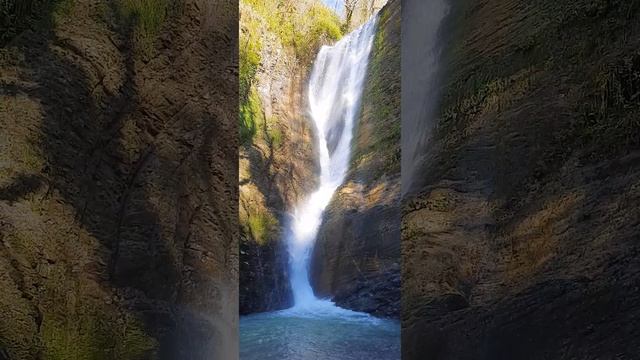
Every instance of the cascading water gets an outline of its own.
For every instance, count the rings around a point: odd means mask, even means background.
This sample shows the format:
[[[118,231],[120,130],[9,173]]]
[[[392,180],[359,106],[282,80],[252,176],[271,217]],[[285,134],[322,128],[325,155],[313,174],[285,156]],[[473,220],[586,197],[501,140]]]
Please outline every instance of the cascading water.
[[[400,358],[400,326],[396,320],[378,319],[367,314],[339,308],[330,301],[316,298],[310,285],[308,271],[310,255],[322,220],[323,212],[337,189],[344,181],[349,167],[353,130],[357,118],[378,16],[374,16],[370,21],[332,46],[324,46],[318,54],[312,70],[308,89],[309,111],[316,128],[319,153],[320,170],[319,187],[293,211],[286,238],[290,257],[290,278],[295,304],[291,309],[268,313],[251,315],[241,318],[241,360],[266,359],[304,359],[327,360],[333,359],[358,360],[374,358],[382,360],[396,360]]]
[[[319,304],[310,286],[308,275],[309,259],[322,218],[323,211],[329,203],[335,191],[343,182],[348,171],[353,130],[358,111],[376,26],[376,15],[370,21],[344,38],[333,46],[325,46],[321,48],[313,67],[309,83],[308,96],[311,117],[315,125],[318,136],[320,170],[320,187],[313,193],[295,210],[287,242],[289,249],[291,269],[291,284],[296,308],[304,308]]]

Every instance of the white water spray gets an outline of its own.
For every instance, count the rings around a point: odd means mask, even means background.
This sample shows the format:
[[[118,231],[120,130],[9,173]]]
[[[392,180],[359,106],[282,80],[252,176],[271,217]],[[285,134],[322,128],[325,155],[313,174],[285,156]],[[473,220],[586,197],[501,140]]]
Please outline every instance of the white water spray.
[[[310,255],[322,220],[323,213],[337,188],[343,183],[349,166],[352,134],[358,112],[377,20],[377,14],[368,22],[342,39],[333,46],[323,46],[318,54],[313,67],[308,88],[309,110],[317,131],[320,166],[321,170],[319,188],[308,197],[294,212],[287,239],[291,271],[290,278],[295,304],[294,308],[303,309],[325,303],[314,296],[309,280],[308,272]]]

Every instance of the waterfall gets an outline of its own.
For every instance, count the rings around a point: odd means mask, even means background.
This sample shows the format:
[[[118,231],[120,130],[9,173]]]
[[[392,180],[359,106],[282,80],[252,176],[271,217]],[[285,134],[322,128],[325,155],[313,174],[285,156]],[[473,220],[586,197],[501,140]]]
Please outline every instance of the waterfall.
[[[428,143],[432,129],[434,112],[437,105],[438,91],[438,77],[440,66],[441,40],[439,35],[441,26],[449,8],[445,0],[402,0],[402,57],[401,61],[402,73],[402,94],[401,109],[402,117],[401,136],[402,148],[401,173],[402,191],[403,195],[419,190],[422,185]]]
[[[316,129],[319,153],[320,172],[319,187],[294,210],[287,238],[290,260],[290,279],[296,308],[307,308],[319,302],[313,293],[309,280],[308,272],[310,255],[322,220],[323,213],[337,188],[343,183],[349,166],[353,130],[359,111],[360,101],[375,31],[377,14],[371,20],[339,41],[335,45],[321,47],[314,63],[308,87],[309,112]]]

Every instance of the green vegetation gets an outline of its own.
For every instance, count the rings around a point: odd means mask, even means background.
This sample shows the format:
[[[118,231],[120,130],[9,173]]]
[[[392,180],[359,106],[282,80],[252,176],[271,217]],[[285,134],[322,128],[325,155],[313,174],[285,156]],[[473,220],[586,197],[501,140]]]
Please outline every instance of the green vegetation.
[[[250,89],[250,92],[246,100],[240,102],[239,123],[239,132],[241,144],[249,144],[252,142],[258,131],[259,122],[258,120],[262,115],[262,111],[260,99],[255,89]]]
[[[270,145],[278,147],[282,144],[283,136],[281,130],[277,127],[275,119],[265,119],[263,114],[259,97],[254,87],[255,79],[262,60],[261,54],[263,50],[266,33],[274,34],[286,51],[290,51],[302,65],[308,65],[315,57],[317,51],[321,44],[336,41],[342,36],[340,20],[334,12],[318,1],[310,1],[304,2],[289,0],[242,0],[241,4],[246,6],[247,11],[241,11],[241,19],[239,49],[239,92],[240,98],[239,129],[241,144],[249,145],[256,140],[256,135],[264,133],[263,139],[268,141]],[[259,131],[264,124],[263,131]]]
[[[16,228],[10,227],[3,238],[12,254],[5,262],[0,262],[0,269],[13,269],[5,266],[10,259],[26,278],[34,279],[38,285],[38,292],[25,291],[11,281],[2,281],[3,291],[0,295],[0,305],[8,306],[6,311],[0,314],[0,342],[6,341],[5,346],[11,358],[22,359],[40,358],[50,360],[107,360],[114,359],[131,360],[148,359],[158,346],[156,340],[148,334],[142,321],[119,306],[110,292],[81,271],[81,264],[89,263],[94,250],[83,241],[75,242],[73,246],[66,246],[67,234],[60,232],[52,238],[43,239],[41,232],[30,228]],[[34,296],[33,301],[40,304],[35,314],[33,303],[26,301],[27,296]],[[45,261],[42,257],[44,253],[54,257],[57,261]],[[106,302],[107,297],[113,301]]]
[[[156,35],[167,16],[168,0],[121,0],[120,5],[124,15],[128,17],[134,17],[136,20],[136,26],[141,36],[146,38],[150,38]]]
[[[340,39],[343,35],[340,24],[339,18],[330,10],[324,6],[315,4],[308,13],[311,20],[310,24],[307,29],[306,33],[298,34],[300,37],[294,40],[293,44],[296,48],[299,58],[306,62],[312,61],[315,57],[317,49],[325,42],[334,42]]]
[[[0,0],[0,46],[4,46],[9,41],[24,30],[29,29],[48,28],[50,23],[54,23],[61,18],[70,13],[75,0]]]
[[[257,138],[266,140],[267,143],[274,148],[280,147],[283,142],[283,134],[277,123],[277,119],[273,118],[267,119],[264,115],[260,99],[255,88],[250,88],[248,97],[246,101],[240,103],[239,124],[239,134],[241,144],[245,145],[253,143]]]
[[[57,24],[71,13],[76,0],[0,0],[0,46],[4,46],[9,41],[24,30],[29,29],[49,28],[53,24]],[[162,25],[166,19],[169,8],[169,0],[118,0],[117,4],[122,17],[132,20],[135,24],[135,37],[138,45],[144,53],[149,54],[155,39],[159,32]]]
[[[163,24],[167,17],[169,5],[169,0],[119,0],[119,4],[122,15],[126,18],[133,19],[135,26],[135,35],[137,44],[147,56],[151,53],[153,44]]]
[[[243,2],[251,6],[257,14],[266,20],[267,30],[277,35],[283,46],[294,50],[298,58],[305,62],[311,61],[315,57],[315,53],[321,43],[337,41],[342,35],[341,22],[338,16],[330,9],[321,3],[314,1],[307,4],[303,2],[290,0],[243,0]],[[305,5],[309,6],[308,10]]]
[[[259,20],[252,16],[243,15],[242,22],[243,25],[241,29],[239,49],[239,91],[241,103],[249,101],[249,95],[250,89],[254,81],[261,60],[260,53],[262,49],[262,40],[260,36],[260,28],[261,24]]]
[[[357,142],[352,155],[351,168],[366,166],[372,170],[372,176],[377,177],[382,175],[400,173],[400,136],[401,132],[400,107],[400,48],[399,44],[400,26],[399,17],[395,18],[396,23],[390,23],[393,19],[388,11],[382,11],[378,22],[379,26],[376,32],[363,96],[361,121],[356,133],[356,137],[364,136],[363,131],[370,138],[363,142]],[[364,126],[370,127],[365,131]]]
[[[265,211],[257,211],[248,215],[247,224],[250,233],[255,241],[260,245],[265,245],[270,239],[273,233],[277,230],[278,222],[276,218],[268,211],[264,210]]]
[[[283,141],[283,134],[281,130],[273,125],[271,125],[268,129],[268,140],[273,148],[278,148],[282,145]]]

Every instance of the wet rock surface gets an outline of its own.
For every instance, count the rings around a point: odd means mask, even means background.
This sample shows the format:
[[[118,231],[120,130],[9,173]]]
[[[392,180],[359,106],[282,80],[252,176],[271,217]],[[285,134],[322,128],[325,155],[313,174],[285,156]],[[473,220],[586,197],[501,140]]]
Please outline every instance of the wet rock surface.
[[[240,251],[242,259],[240,268],[243,278],[241,283],[240,314],[244,315],[254,313],[285,309],[292,306],[293,302],[288,273],[288,256],[285,242],[274,242],[264,245],[252,245],[250,239],[241,241]]]
[[[372,272],[355,279],[348,285],[339,288],[332,299],[336,305],[344,308],[353,309],[371,314],[375,316],[389,318],[398,318],[400,315],[400,302],[401,296],[400,289],[401,283],[400,270],[398,266],[389,266],[389,268],[383,271]]]
[[[291,47],[283,45],[278,36],[268,29],[266,18],[244,3],[240,3],[241,15],[240,30],[245,41],[257,41],[261,42],[260,62],[250,91],[255,91],[257,109],[258,129],[254,137],[240,147],[240,215],[241,219],[240,270],[240,314],[246,314],[284,309],[294,304],[289,281],[288,255],[284,230],[289,219],[288,213],[314,186],[316,168],[312,125],[306,113],[307,108],[305,90],[308,64],[302,62]],[[313,3],[309,1],[300,4]]]
[[[637,134],[638,89],[639,2],[542,1],[534,3],[511,0],[484,0],[471,5],[455,4],[444,33],[448,32],[442,105],[428,152],[423,189],[403,204],[403,315],[403,359],[634,359],[640,349],[637,334],[638,303],[640,214],[635,204],[640,196],[640,143]]]
[[[0,357],[15,359],[57,358],[126,359],[237,358],[237,207],[237,102],[237,35],[236,30],[237,7],[221,1],[184,0],[168,7],[166,19],[149,43],[142,41],[132,18],[125,17],[114,1],[74,1],[65,12],[54,13],[55,21],[38,23],[21,33],[0,50],[0,277]]]
[[[310,274],[312,287],[317,296],[331,298],[341,307],[385,317],[398,317],[400,305],[399,279],[400,275],[400,166],[399,162],[400,144],[400,61],[400,1],[390,1],[380,12],[378,23],[362,100],[362,112],[354,135],[351,166],[344,184],[337,191],[327,209],[313,250]]]

